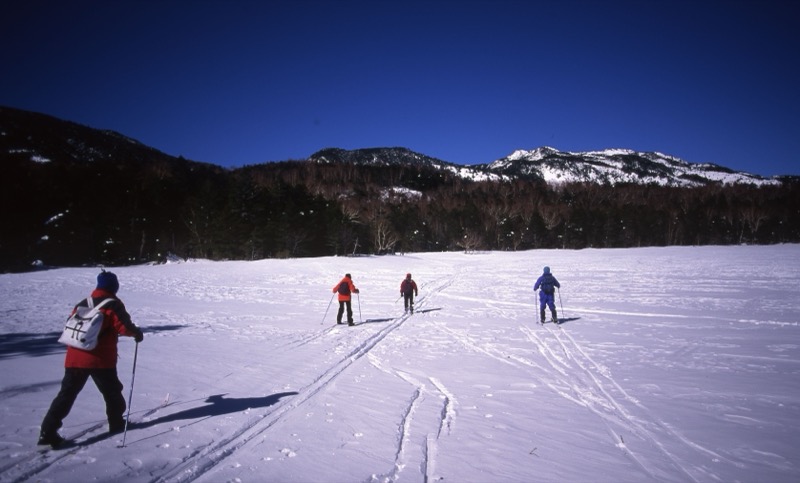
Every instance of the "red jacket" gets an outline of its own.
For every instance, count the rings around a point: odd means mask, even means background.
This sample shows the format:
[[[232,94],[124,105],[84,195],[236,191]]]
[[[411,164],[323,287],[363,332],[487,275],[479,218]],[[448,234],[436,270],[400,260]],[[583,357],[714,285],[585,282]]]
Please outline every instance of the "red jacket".
[[[411,295],[412,291],[415,295],[418,295],[418,289],[415,281],[409,278],[405,278],[401,283],[400,289],[400,293],[403,295],[407,293]]]
[[[141,331],[133,323],[123,303],[111,293],[101,289],[95,289],[91,295],[95,306],[107,298],[114,298],[115,302],[110,302],[99,310],[104,314],[103,325],[98,340],[98,344],[91,352],[71,347],[67,347],[65,362],[65,368],[115,368],[117,363],[117,344],[119,335],[134,337]],[[85,299],[73,309],[73,314],[79,305],[85,305]]]
[[[351,278],[347,277],[343,277],[343,279],[333,287],[333,292],[338,293],[338,301],[351,301],[351,293],[359,293],[359,291],[354,285]],[[343,294],[339,292],[339,288],[342,283],[346,283],[349,289],[349,294]]]

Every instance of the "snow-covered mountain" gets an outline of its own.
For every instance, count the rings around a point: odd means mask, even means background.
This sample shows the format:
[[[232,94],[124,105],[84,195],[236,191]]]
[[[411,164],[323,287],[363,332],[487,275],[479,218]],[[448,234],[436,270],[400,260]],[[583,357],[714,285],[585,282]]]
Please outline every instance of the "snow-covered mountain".
[[[782,182],[776,178],[766,178],[756,175],[732,170],[718,165],[691,163],[672,156],[656,152],[639,152],[627,149],[612,149],[584,152],[565,152],[549,147],[542,147],[531,150],[518,150],[507,156],[487,164],[466,166],[452,163],[431,157],[400,147],[346,150],[337,148],[328,148],[313,154],[308,160],[318,163],[349,163],[366,166],[410,166],[448,172],[462,178],[480,181],[491,180],[495,181],[515,179],[537,179],[549,183],[583,182],[606,184],[631,183],[689,187],[710,184],[738,184],[777,185]]]
[[[347,163],[368,166],[409,166],[424,169],[447,172],[462,178],[478,181],[498,181],[510,178],[504,174],[488,171],[482,166],[459,165],[418,153],[402,147],[391,147],[389,148],[371,148],[348,150],[337,148],[326,148],[315,153],[308,157],[310,161],[322,164],[337,163]]]
[[[549,183],[576,182],[590,182],[611,184],[624,183],[655,184],[673,186],[696,186],[714,183],[737,184],[776,185],[781,183],[778,179],[769,179],[756,175],[732,170],[718,165],[690,163],[672,156],[656,152],[641,152],[625,149],[608,149],[600,151],[580,152],[565,152],[549,147],[541,147],[530,151],[518,150],[507,156],[484,166],[488,172],[514,177],[541,179]]]
[[[695,164],[659,152],[639,152],[627,149],[612,149],[584,152],[565,152],[549,147],[541,147],[531,150],[517,150],[505,157],[485,164],[464,165],[431,157],[403,147],[382,147],[348,150],[333,147],[320,150],[307,159],[317,163],[349,163],[366,166],[403,166],[435,171],[477,181],[498,181],[518,178],[540,180],[549,183],[574,182],[658,184],[672,186],[694,186],[717,183],[734,184],[776,185],[786,180],[796,181],[796,176],[767,178],[733,170],[715,164]],[[20,163],[30,161],[41,164],[82,163],[97,161],[147,163],[185,161],[165,154],[116,132],[95,129],[46,115],[0,106],[0,159],[12,159]]]

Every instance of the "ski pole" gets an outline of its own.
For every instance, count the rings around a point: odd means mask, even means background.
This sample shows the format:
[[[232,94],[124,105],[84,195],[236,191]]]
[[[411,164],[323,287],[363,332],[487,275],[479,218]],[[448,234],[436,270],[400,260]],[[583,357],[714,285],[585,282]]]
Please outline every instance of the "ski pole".
[[[359,312],[359,322],[362,323],[363,323],[363,321],[361,313],[360,297],[360,293],[357,293],[358,306]]]
[[[135,347],[130,390],[129,394],[128,405],[128,410],[125,423],[122,445],[119,447],[124,448],[126,440],[128,426],[131,412],[133,391],[135,379],[135,373],[138,354],[138,348],[139,342],[136,342]]]
[[[561,307],[562,318],[566,318],[563,308],[563,304],[561,300],[560,292],[560,288],[557,287],[557,290],[559,299],[560,309]]]
[[[321,325],[324,324],[324,321],[327,315],[329,309],[336,294],[334,293],[331,298],[327,307],[325,313],[321,322]]]

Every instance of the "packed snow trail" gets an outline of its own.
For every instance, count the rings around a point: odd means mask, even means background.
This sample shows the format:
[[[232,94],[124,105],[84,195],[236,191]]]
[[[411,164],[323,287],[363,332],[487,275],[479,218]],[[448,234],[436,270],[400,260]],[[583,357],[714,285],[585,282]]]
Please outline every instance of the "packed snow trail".
[[[160,475],[152,481],[158,482],[175,481],[189,481],[200,477],[224,460],[267,431],[278,422],[285,413],[296,409],[332,382],[335,378],[340,376],[350,365],[359,359],[391,332],[401,325],[406,317],[397,320],[365,340],[336,364],[320,375],[310,384],[300,389],[297,395],[286,400],[261,418],[248,423],[237,431],[228,435],[220,441],[213,442],[207,446],[195,451],[179,465]]]
[[[27,457],[17,460],[11,465],[0,468],[0,475],[3,475],[3,481],[25,482],[30,480],[43,471],[48,469],[62,460],[72,457],[81,452],[86,451],[89,446],[105,439],[113,439],[123,434],[108,436],[106,421],[101,421],[92,424],[88,427],[75,433],[67,434],[67,440],[61,448],[53,449],[48,446],[40,446],[38,452],[31,452]],[[163,403],[159,406],[135,415],[137,419],[131,420],[130,427],[134,427],[141,421],[154,415],[171,404],[167,396]]]
[[[66,437],[90,428],[89,445],[41,453],[35,445],[38,426],[63,376],[63,349],[52,339],[70,306],[85,296],[97,270],[85,268],[0,276],[0,362],[3,380],[0,386],[0,481],[102,481],[151,482],[286,481],[463,482],[590,481],[601,475],[615,481],[795,481],[800,475],[794,451],[800,411],[800,246],[561,251],[462,254],[442,253],[400,256],[187,264],[114,268],[122,283],[121,296],[146,335],[140,351],[131,426],[125,448],[119,448],[119,437],[104,438],[103,402],[90,383],[81,394],[62,431]],[[330,287],[346,272],[354,273],[362,314],[356,327],[336,326],[332,312],[322,326],[319,322],[331,297]],[[533,282],[544,264],[551,265],[561,283],[565,325],[539,325]],[[414,315],[404,314],[397,295],[401,279],[410,271],[421,287]],[[131,368],[132,342],[121,339],[119,374],[124,384]],[[674,267],[692,267],[696,285],[686,286],[686,273]]]
[[[401,327],[413,315],[406,313],[390,321],[388,325],[365,337],[362,332],[355,332],[356,328],[338,324],[333,329],[327,328],[322,331],[322,336],[337,332],[351,331],[346,338],[348,342],[356,342],[355,347],[345,354],[337,363],[321,374],[310,384],[298,390],[298,394],[283,401],[267,414],[258,419],[248,423],[237,431],[220,440],[196,450],[180,464],[154,478],[152,482],[178,482],[195,480],[205,475],[226,459],[231,457],[251,443],[257,444],[265,438],[265,433],[273,427],[288,412],[296,410],[319,393],[323,391],[354,364],[394,331]],[[447,277],[432,288],[434,294],[448,286],[452,281],[452,277]],[[429,292],[417,299],[417,307],[424,310],[427,300],[433,295]],[[301,345],[317,340],[321,335],[314,335],[303,341]],[[407,417],[409,424],[413,410],[413,403]],[[405,466],[398,463],[396,467],[398,473]],[[405,452],[401,447],[397,453],[401,455]],[[394,480],[395,476],[389,479]]]

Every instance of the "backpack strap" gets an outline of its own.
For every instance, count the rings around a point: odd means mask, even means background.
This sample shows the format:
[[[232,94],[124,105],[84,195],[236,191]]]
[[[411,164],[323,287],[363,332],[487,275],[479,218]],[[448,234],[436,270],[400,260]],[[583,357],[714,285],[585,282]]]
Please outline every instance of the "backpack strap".
[[[91,297],[89,297],[89,306],[92,314],[97,314],[103,306],[107,305],[110,302],[116,300],[112,298],[107,298],[100,303],[93,307],[93,302]],[[105,329],[101,329],[100,333],[98,335],[98,339],[104,332],[105,334]]]
[[[92,298],[91,296],[86,298],[87,304],[87,308],[88,308],[94,313],[98,312],[100,308],[101,308],[110,302],[114,301],[116,299],[112,298],[109,298],[105,299],[100,303],[95,306]]]
[[[96,306],[93,307],[95,311],[97,311],[101,308],[106,305],[110,302],[112,302],[116,299],[112,298],[108,298],[104,300],[101,303]]]

